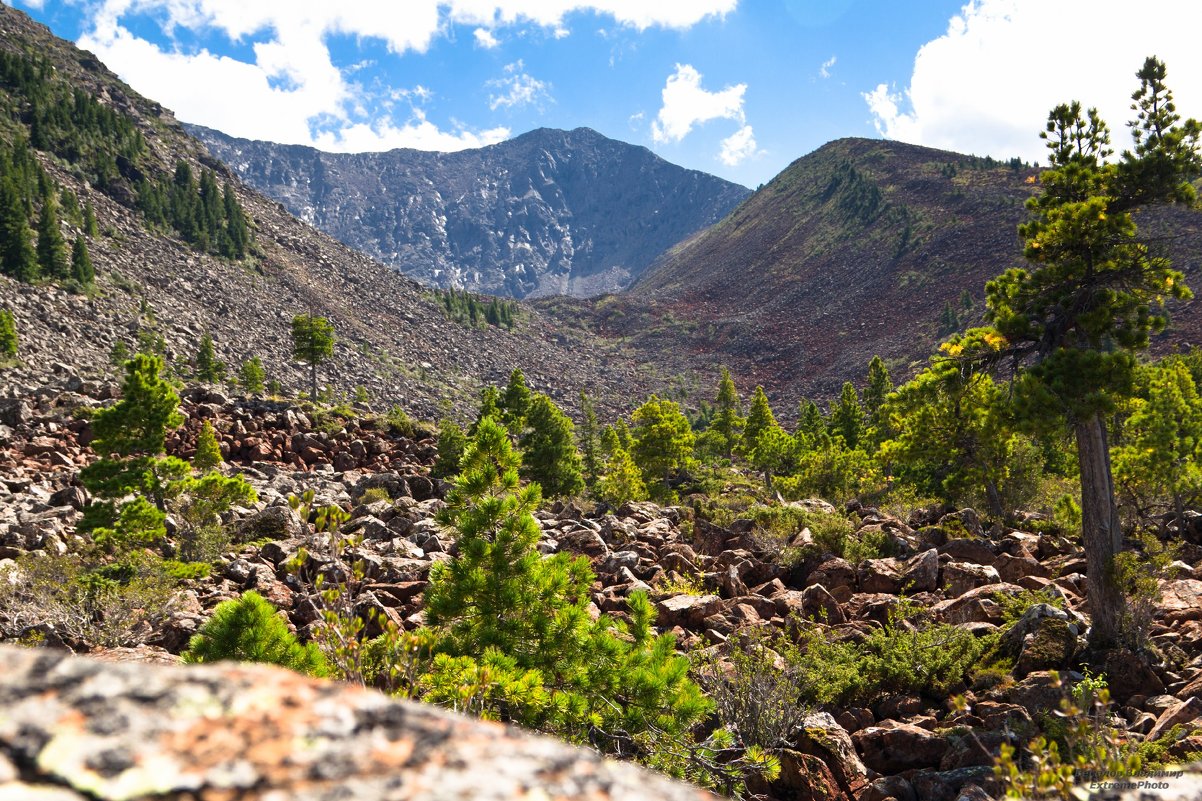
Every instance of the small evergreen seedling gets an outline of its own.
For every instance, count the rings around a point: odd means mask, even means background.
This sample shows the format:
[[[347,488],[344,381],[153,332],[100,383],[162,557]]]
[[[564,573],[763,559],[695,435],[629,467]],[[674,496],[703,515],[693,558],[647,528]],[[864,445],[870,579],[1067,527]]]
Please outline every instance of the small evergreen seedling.
[[[223,461],[212,423],[206,420],[198,437],[196,453],[191,463],[195,471],[206,473],[216,468]]]
[[[17,355],[19,343],[14,318],[11,312],[7,310],[0,310],[0,357],[12,358]]]
[[[188,648],[182,655],[186,663],[207,663],[225,660],[265,663],[279,665],[300,673],[323,677],[328,671],[324,657],[314,644],[302,645],[289,630],[284,620],[278,616],[274,607],[256,592],[249,591],[237,599],[223,602],[217,606],[212,617],[190,641]]]

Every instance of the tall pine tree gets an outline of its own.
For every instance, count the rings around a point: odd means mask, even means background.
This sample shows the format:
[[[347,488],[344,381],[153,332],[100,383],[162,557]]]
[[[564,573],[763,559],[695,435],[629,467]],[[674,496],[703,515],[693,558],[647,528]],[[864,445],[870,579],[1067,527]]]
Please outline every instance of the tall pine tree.
[[[70,264],[65,240],[62,234],[57,211],[57,203],[51,193],[44,195],[38,222],[37,259],[42,275],[55,279],[64,279],[70,276]]]

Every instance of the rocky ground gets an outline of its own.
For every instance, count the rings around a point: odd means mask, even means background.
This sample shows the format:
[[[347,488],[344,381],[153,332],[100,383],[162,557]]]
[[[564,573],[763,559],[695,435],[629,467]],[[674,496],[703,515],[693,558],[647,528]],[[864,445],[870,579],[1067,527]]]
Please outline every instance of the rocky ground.
[[[884,536],[899,556],[853,564],[827,554],[784,565],[765,550],[746,519],[720,527],[695,519],[690,508],[635,503],[611,510],[557,503],[539,513],[544,553],[566,551],[588,557],[597,576],[592,599],[598,611],[623,613],[629,592],[646,589],[657,603],[659,629],[674,631],[684,646],[713,647],[748,626],[786,627],[790,618],[811,619],[832,639],[856,639],[882,624],[903,595],[927,609],[931,618],[982,635],[999,630],[1003,615],[997,596],[1042,589],[1064,600],[1064,609],[1038,604],[1002,632],[1002,642],[1017,659],[1009,675],[987,687],[964,688],[967,708],[956,709],[946,699],[894,694],[866,706],[813,709],[784,755],[782,778],[764,790],[771,798],[825,798],[869,801],[997,797],[992,767],[998,746],[1035,717],[1055,708],[1063,693],[1051,671],[1078,667],[1088,613],[1082,550],[1066,538],[997,525],[986,528],[971,508],[946,514],[918,511],[905,521],[872,508],[851,508],[859,535]],[[312,489],[317,504],[335,503],[352,513],[345,530],[363,536],[353,558],[361,558],[368,569],[356,608],[376,610],[406,630],[422,624],[422,597],[430,567],[454,551],[454,539],[433,520],[447,486],[428,477],[435,443],[408,439],[367,421],[318,432],[306,411],[285,403],[227,397],[211,389],[193,388],[184,393],[185,426],[168,441],[169,452],[188,457],[203,420],[214,423],[229,469],[239,471],[256,487],[258,503],[233,511],[229,522],[239,541],[211,577],[190,582],[163,624],[144,638],[142,658],[172,661],[219,602],[253,588],[282,610],[301,633],[316,620],[316,606],[287,565],[303,546],[317,553],[311,569],[324,568],[313,534],[288,504],[288,497]],[[35,393],[0,401],[0,560],[31,551],[63,552],[76,546],[74,528],[87,497],[77,482],[78,469],[91,460],[89,423],[76,409],[106,403],[115,387],[69,375]],[[1177,724],[1202,727],[1202,526],[1185,531],[1175,578],[1165,581],[1150,631],[1152,645],[1165,657],[1160,663],[1118,651],[1104,666],[1119,724],[1136,740],[1154,739]],[[1169,756],[1181,757],[1202,749],[1202,733],[1180,739]],[[819,500],[804,503],[815,514],[843,514]],[[371,488],[383,489],[388,498],[361,502]],[[686,580],[701,591],[664,592]],[[808,528],[791,544],[806,545]]]

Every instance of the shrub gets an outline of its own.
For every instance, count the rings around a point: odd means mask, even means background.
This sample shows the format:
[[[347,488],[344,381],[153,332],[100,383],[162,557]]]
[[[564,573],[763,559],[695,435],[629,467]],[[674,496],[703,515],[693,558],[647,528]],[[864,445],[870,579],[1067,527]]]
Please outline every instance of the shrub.
[[[51,556],[27,554],[0,571],[0,633],[5,638],[19,637],[28,627],[47,625],[66,642],[111,647],[140,645],[152,633],[154,626],[170,614],[175,584],[153,559],[131,560],[117,566],[97,567],[76,555]]]
[[[414,438],[415,434],[415,427],[413,421],[400,406],[393,406],[386,415],[385,419],[389,432],[395,436],[399,436],[409,438]]]
[[[937,697],[964,683],[981,657],[994,643],[995,637],[976,637],[969,631],[949,624],[934,624],[922,619],[919,606],[903,598],[889,613],[886,624],[872,631],[860,642],[831,640],[824,630],[812,624],[794,623],[802,627],[797,651],[789,657],[809,680],[803,698],[821,704],[857,702],[866,703],[885,693],[914,693]]]
[[[324,676],[328,671],[322,653],[312,644],[302,645],[288,629],[286,622],[278,615],[274,607],[257,593],[250,590],[237,599],[223,602],[217,606],[212,617],[191,640],[183,656],[184,662],[201,663],[230,660],[276,664],[307,675]]]
[[[796,728],[801,725],[809,711],[805,699],[811,678],[800,670],[796,647],[784,634],[761,628],[746,629],[741,637],[731,639],[722,651],[698,658],[695,674],[707,695],[715,704],[719,720],[746,745],[776,748],[789,743]]]
[[[365,490],[360,500],[361,504],[365,505],[380,501],[387,501],[391,502],[392,498],[385,487],[372,487]]]

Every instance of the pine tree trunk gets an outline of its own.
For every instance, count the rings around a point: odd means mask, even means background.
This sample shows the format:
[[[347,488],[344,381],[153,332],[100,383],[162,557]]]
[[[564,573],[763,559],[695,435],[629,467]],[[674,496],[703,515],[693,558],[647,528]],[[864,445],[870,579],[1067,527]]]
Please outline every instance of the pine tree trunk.
[[[317,365],[316,358],[310,362],[311,368],[311,401],[316,404],[317,401]]]
[[[986,480],[985,485],[988,510],[991,516],[999,520],[1005,516],[1005,510],[1000,491],[997,483],[991,480]]]
[[[1122,537],[1115,498],[1105,423],[1099,415],[1094,416],[1076,426],[1076,434],[1081,478],[1082,538],[1087,562],[1089,595],[1088,602],[1092,624],[1089,640],[1094,648],[1107,648],[1116,644],[1125,598],[1113,579],[1112,562],[1121,549]]]

